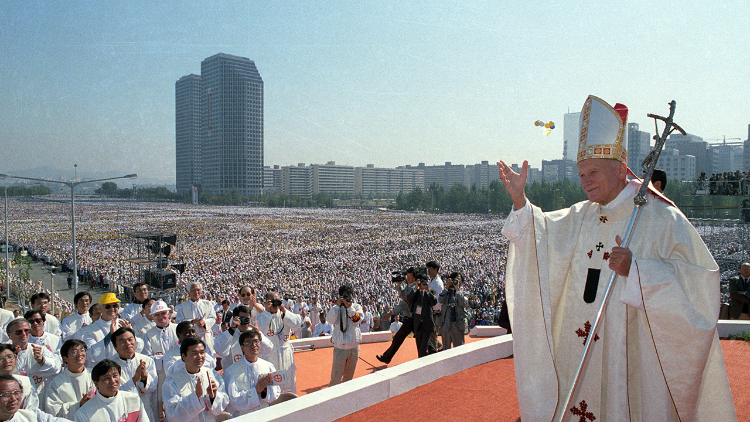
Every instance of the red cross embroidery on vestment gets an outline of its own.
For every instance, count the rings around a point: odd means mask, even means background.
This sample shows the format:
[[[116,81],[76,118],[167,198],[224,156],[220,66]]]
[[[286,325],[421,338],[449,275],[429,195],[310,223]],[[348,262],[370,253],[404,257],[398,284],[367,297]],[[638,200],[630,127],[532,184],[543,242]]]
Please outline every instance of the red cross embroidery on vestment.
[[[590,250],[587,254],[590,259],[592,256],[593,250]]]
[[[583,344],[585,345],[588,338],[590,334],[591,329],[591,325],[589,321],[586,321],[584,325],[584,329],[583,330],[579,328],[576,331],[577,336],[583,338]],[[600,338],[597,333],[594,338],[594,341],[596,341]]]
[[[609,252],[605,252],[603,255],[603,259],[605,260],[609,260],[608,259],[610,256]]]
[[[584,399],[579,404],[580,410],[578,407],[574,407],[569,410],[575,415],[580,416],[579,421],[580,422],[595,421],[596,419],[592,412],[587,412],[588,405]]]

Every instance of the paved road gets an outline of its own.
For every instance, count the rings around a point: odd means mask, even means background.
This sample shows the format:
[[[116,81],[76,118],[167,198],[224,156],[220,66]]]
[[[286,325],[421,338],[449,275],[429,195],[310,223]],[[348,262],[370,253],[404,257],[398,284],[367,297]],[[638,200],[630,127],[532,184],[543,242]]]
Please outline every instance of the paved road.
[[[43,286],[48,289],[54,279],[54,288],[62,298],[73,304],[74,290],[68,288],[67,281],[68,273],[56,273],[51,277],[50,266],[43,265],[41,261],[32,263],[32,268],[30,272],[30,276],[32,281],[42,280]],[[97,303],[100,297],[108,291],[101,288],[97,288],[91,291],[88,285],[84,283],[79,283],[78,287],[79,291],[89,291],[93,299],[93,303]],[[17,299],[13,298],[6,305],[6,309],[14,310],[18,308]]]

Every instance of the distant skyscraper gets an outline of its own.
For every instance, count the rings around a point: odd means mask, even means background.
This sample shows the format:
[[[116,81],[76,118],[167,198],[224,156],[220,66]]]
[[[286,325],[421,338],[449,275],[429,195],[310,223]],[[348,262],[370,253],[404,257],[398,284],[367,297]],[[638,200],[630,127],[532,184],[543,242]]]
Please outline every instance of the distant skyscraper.
[[[264,142],[263,123],[263,82],[253,61],[244,58],[221,53],[201,61],[201,76],[190,75],[180,79],[176,84],[176,122],[177,190],[183,191],[193,184],[200,183],[202,191],[217,194],[223,194],[236,190],[247,195],[261,195],[263,188]],[[199,131],[197,147],[195,133],[197,127]],[[195,93],[196,85],[200,85],[197,99]]]
[[[263,186],[264,144],[263,109],[264,100],[263,81],[253,61],[246,58],[221,53],[201,61],[201,169],[203,191],[219,194],[227,193],[235,189],[247,195],[261,195]]]
[[[563,160],[577,161],[578,146],[580,135],[579,121],[580,119],[580,112],[575,113],[568,113],[564,114],[563,131],[564,148],[563,155]]]
[[[201,154],[200,147],[200,90],[201,76],[192,74],[180,78],[175,85],[176,160],[176,191],[183,194],[188,193],[192,190],[192,186],[199,186],[201,182],[200,163]]]
[[[639,123],[627,123],[627,139],[628,165],[637,176],[641,177],[643,172],[641,166],[641,164],[651,150],[650,142],[651,138],[650,134],[639,130]]]

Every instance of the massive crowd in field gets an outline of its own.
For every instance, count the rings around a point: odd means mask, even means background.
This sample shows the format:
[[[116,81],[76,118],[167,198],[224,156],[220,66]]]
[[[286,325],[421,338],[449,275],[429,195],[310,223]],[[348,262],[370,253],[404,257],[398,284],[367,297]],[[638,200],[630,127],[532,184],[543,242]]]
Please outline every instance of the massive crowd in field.
[[[500,234],[502,219],[495,216],[460,215],[439,215],[353,210],[221,207],[195,207],[178,204],[78,202],[76,213],[77,258],[81,278],[92,283],[109,285],[113,288],[132,285],[144,268],[128,262],[127,258],[148,256],[147,242],[130,236],[133,232],[153,231],[177,234],[177,243],[169,257],[170,264],[185,263],[185,271],[178,275],[178,288],[161,295],[174,304],[186,295],[184,286],[193,281],[202,281],[205,295],[218,303],[224,298],[236,303],[239,287],[250,284],[261,292],[272,290],[292,296],[317,297],[324,308],[342,283],[352,284],[357,300],[379,314],[386,306],[394,306],[398,301],[391,282],[392,272],[434,260],[442,263],[441,273],[460,272],[466,277],[465,290],[471,295],[475,310],[475,324],[490,323],[495,319],[501,306],[506,242]],[[10,241],[28,248],[30,253],[51,264],[72,267],[69,207],[65,203],[13,201],[10,209]],[[58,307],[71,310],[73,306],[58,299]]]

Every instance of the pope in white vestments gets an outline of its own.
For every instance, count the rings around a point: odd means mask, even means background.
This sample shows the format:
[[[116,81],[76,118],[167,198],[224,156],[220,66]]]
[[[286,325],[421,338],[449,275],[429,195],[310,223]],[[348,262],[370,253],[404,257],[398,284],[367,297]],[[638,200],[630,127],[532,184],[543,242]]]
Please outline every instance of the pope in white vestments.
[[[635,206],[633,200],[641,183],[627,180],[627,153],[622,139],[628,109],[618,104],[613,108],[596,97],[589,97],[582,112],[578,162],[581,184],[589,199],[566,209],[545,213],[527,202],[524,191],[528,166],[525,161],[520,175],[500,161],[500,177],[514,201],[514,210],[507,218],[503,233],[510,241],[506,278],[506,292],[511,317],[519,409],[523,422],[549,421],[562,415],[564,420],[629,421],[735,421],[736,417],[716,329],[719,307],[719,269],[700,237],[685,216],[667,200],[650,195],[648,203],[642,207],[627,249],[619,245]],[[570,407],[562,408],[599,308],[611,270],[619,275]]]

